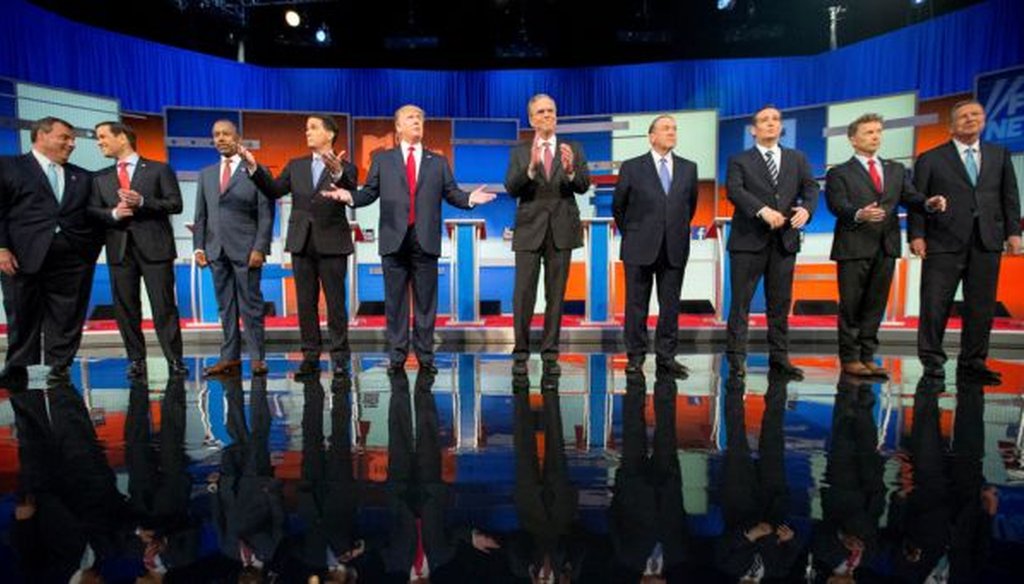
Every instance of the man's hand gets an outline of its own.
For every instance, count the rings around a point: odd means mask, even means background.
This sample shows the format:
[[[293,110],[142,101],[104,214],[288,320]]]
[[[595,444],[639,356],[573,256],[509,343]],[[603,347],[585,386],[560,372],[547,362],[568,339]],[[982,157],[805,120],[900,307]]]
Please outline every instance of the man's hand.
[[[886,217],[886,212],[876,201],[857,210],[855,215],[855,219],[860,222],[864,222],[875,223],[884,221]]]
[[[141,206],[142,202],[142,197],[138,192],[127,189],[119,189],[118,192],[120,203],[123,203],[132,208],[137,208]]]
[[[786,219],[784,215],[773,209],[766,207],[760,214],[760,216],[769,226],[773,230],[781,228],[785,225]]]
[[[1007,238],[1006,242],[1007,250],[1010,255],[1020,255],[1024,253],[1024,249],[1022,249],[1022,240],[1021,236],[1014,235]]]
[[[784,543],[789,541],[793,539],[794,533],[790,527],[784,524],[778,526],[775,532],[778,538],[779,543]]]
[[[926,211],[934,213],[942,213],[946,211],[947,207],[947,200],[945,196],[941,195],[936,195],[927,199],[925,203]]]
[[[237,145],[237,151],[246,165],[249,175],[256,171],[258,164],[253,153],[250,151],[243,145],[239,142]]]
[[[472,533],[472,544],[474,548],[483,553],[489,554],[491,550],[500,549],[500,544],[492,537],[484,533],[474,529]]]
[[[320,191],[321,195],[329,199],[349,205],[351,205],[353,200],[351,192],[340,187],[332,187],[332,188]]]
[[[123,220],[131,217],[135,214],[132,206],[131,206],[123,200],[113,209],[114,215],[118,221]]]
[[[575,170],[574,165],[574,155],[571,147],[566,143],[559,144],[559,149],[562,167],[567,174],[573,174]]]
[[[809,212],[804,207],[792,207],[793,214],[790,220],[790,225],[795,229],[801,229],[806,225],[810,218]]]
[[[209,263],[206,255],[203,250],[197,250],[194,254],[195,262],[202,268],[207,267]]]
[[[496,193],[486,191],[486,185],[482,185],[472,192],[469,197],[469,201],[470,205],[475,206],[485,204],[492,201],[497,197]]]
[[[8,249],[0,249],[0,272],[9,276],[12,276],[16,274],[19,268],[19,264],[14,254]]]
[[[262,251],[256,250],[252,250],[249,256],[248,263],[248,267],[251,269],[255,269],[260,268],[264,265],[265,261],[265,256]]]
[[[926,259],[927,246],[926,242],[924,238],[915,238],[910,241],[910,250],[913,255],[921,258],[922,259]]]
[[[753,542],[772,533],[773,531],[771,525],[765,522],[761,522],[750,529],[744,534],[749,541]]]
[[[332,176],[342,173],[342,168],[341,161],[347,151],[343,151],[337,155],[332,151],[328,151],[320,156],[328,172]]]

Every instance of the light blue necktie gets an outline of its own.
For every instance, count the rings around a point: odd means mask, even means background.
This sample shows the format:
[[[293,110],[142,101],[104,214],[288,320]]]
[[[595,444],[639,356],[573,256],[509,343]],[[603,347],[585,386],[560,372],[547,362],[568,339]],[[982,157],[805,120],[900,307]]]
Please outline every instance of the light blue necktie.
[[[48,166],[47,175],[48,180],[58,202],[59,203],[61,202],[63,194],[59,184],[59,179],[57,171],[57,167],[55,163],[51,162]]]
[[[321,157],[314,157],[313,160],[312,165],[313,185],[314,189],[318,187],[324,168],[324,164]]]
[[[671,178],[667,164],[667,159],[663,157],[660,160],[660,165],[659,174],[662,186],[666,196],[669,192],[671,184]]]
[[[966,150],[964,162],[969,179],[972,186],[976,186],[978,175],[978,168],[974,153],[974,149],[973,147]]]

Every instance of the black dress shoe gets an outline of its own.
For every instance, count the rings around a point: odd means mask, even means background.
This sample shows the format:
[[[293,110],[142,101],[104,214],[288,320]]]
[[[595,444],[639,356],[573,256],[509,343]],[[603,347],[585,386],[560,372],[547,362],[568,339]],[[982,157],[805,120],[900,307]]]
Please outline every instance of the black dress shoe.
[[[127,369],[127,375],[130,377],[140,377],[145,376],[147,372],[147,368],[145,359],[135,359],[137,360],[132,360]]]
[[[925,364],[924,367],[924,376],[930,378],[941,380],[945,378],[945,370],[942,365],[934,364]]]
[[[513,376],[524,376],[528,375],[529,371],[528,366],[528,360],[525,358],[516,358],[513,363],[512,370]]]
[[[803,370],[795,366],[789,360],[777,360],[775,361],[770,361],[770,368],[777,372],[798,380],[802,380],[804,378],[804,374]]]
[[[632,375],[641,374],[643,371],[644,357],[629,357],[625,370],[626,375]]]
[[[966,376],[983,382],[987,384],[999,384],[1003,381],[1000,373],[987,367],[983,362],[958,363],[957,373],[962,376]]]
[[[549,359],[543,361],[543,368],[542,375],[556,377],[561,375],[561,368],[556,359]]]
[[[189,370],[187,366],[182,359],[176,359],[169,362],[168,365],[169,374],[173,376],[186,376],[189,374]]]
[[[745,357],[735,356],[729,356],[727,359],[729,370],[729,376],[735,378],[740,379],[745,378],[747,371]]]
[[[295,375],[301,376],[314,374],[320,372],[320,364],[319,360],[313,359],[303,359],[295,371]]]
[[[66,365],[55,365],[51,367],[47,377],[47,384],[65,384],[70,383],[70,366]]]
[[[437,375],[438,369],[433,362],[428,361],[426,362],[421,362],[419,366],[419,371],[421,374],[432,375]]]
[[[685,378],[689,376],[689,369],[684,365],[674,360],[663,360],[657,362],[657,370],[659,373],[666,374],[679,378]]]

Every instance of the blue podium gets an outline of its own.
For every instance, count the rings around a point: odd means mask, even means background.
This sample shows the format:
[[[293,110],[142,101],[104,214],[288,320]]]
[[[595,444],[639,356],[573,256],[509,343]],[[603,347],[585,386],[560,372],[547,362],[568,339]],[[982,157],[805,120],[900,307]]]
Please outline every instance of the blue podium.
[[[586,281],[585,324],[611,324],[613,320],[612,307],[615,291],[610,254],[614,219],[606,217],[594,217],[582,219],[584,244]]]
[[[450,290],[451,322],[461,324],[482,324],[479,307],[480,284],[479,279],[480,270],[479,249],[480,241],[486,237],[485,221],[481,219],[451,219],[444,222],[452,245],[452,257],[450,271]]]

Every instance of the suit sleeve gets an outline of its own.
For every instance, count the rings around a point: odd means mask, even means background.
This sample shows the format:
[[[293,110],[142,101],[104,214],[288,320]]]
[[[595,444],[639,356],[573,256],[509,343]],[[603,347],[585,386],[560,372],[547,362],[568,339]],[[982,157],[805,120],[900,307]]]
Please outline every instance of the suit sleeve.
[[[902,190],[900,196],[900,202],[906,209],[911,210],[926,211],[925,206],[927,198],[920,192],[916,188],[911,180],[909,171],[904,169],[902,173]]]
[[[256,239],[254,243],[254,251],[260,251],[267,255],[270,253],[270,247],[273,231],[274,214],[275,204],[271,198],[266,196],[259,192],[257,198],[258,214]]]
[[[801,153],[799,162],[801,185],[801,201],[800,205],[813,217],[818,201],[820,189],[819,185],[814,176],[806,156]]]
[[[620,169],[616,186],[613,193],[612,208],[612,212],[616,225],[620,232],[624,231],[625,225],[625,214],[628,207],[632,187],[631,170],[632,166],[628,161],[623,163]]]
[[[372,161],[366,181],[363,188],[352,191],[353,202],[352,206],[357,208],[367,206],[376,201],[380,195],[380,156],[375,156]]]
[[[852,225],[856,223],[855,217],[859,209],[852,203],[846,183],[838,167],[829,170],[826,176],[825,193],[826,204],[830,211],[844,224]]]
[[[930,162],[927,156],[919,158],[914,168],[913,184],[917,191],[926,197],[930,196],[930,177],[931,173]],[[924,210],[908,209],[907,232],[908,241],[926,237],[925,220]]]
[[[510,160],[506,175],[505,186],[507,193],[513,198],[525,197],[531,195],[536,189],[536,179],[530,179],[527,172],[527,168],[529,165],[529,148],[525,149],[526,154],[525,165],[522,153],[524,149],[520,148],[513,148],[510,156]]]
[[[352,163],[342,161],[342,167],[343,171],[341,177],[332,183],[336,186],[351,191],[356,191],[358,184],[358,168]]]
[[[291,192],[290,175],[290,168],[291,164],[288,163],[277,179],[273,179],[271,174],[267,168],[259,164],[256,171],[251,176],[252,181],[265,196],[271,199],[278,199],[290,193]]]
[[[10,185],[12,169],[9,165],[6,159],[0,158],[0,248],[10,248],[9,242],[8,218],[13,200],[13,187]]]
[[[574,143],[571,146],[574,153],[574,176],[571,182],[573,192],[580,194],[586,193],[590,187],[590,180],[589,171],[585,155],[581,146]]]
[[[752,218],[756,217],[759,210],[768,204],[745,188],[745,170],[737,155],[729,160],[727,175],[727,198],[735,207],[736,211]]]
[[[446,159],[442,159],[443,163],[442,194],[447,201],[453,206],[464,209],[470,209],[469,199],[470,193],[460,189],[454,178],[450,165]]]
[[[692,170],[692,181],[690,181],[690,188],[691,188],[689,204],[689,222],[692,223],[698,206],[699,188],[699,176],[697,164],[692,162],[689,166]]]
[[[102,175],[97,175],[92,178],[92,186],[87,207],[87,214],[90,219],[97,223],[108,226],[116,225],[118,222],[112,215],[112,208],[105,205],[102,199],[101,190],[99,182]]]
[[[183,208],[182,198],[178,181],[170,166],[161,164],[157,185],[160,196],[146,196],[150,193],[141,193],[144,198],[143,205],[139,209],[140,214],[148,216],[158,215],[165,216],[180,214]]]
[[[207,221],[208,216],[204,191],[204,178],[201,172],[197,184],[193,230],[193,243],[194,251],[205,250],[205,245]]]
[[[1002,185],[1001,199],[1005,224],[1005,237],[1022,235],[1021,222],[1021,208],[1016,175],[1008,152],[1004,150]]]

